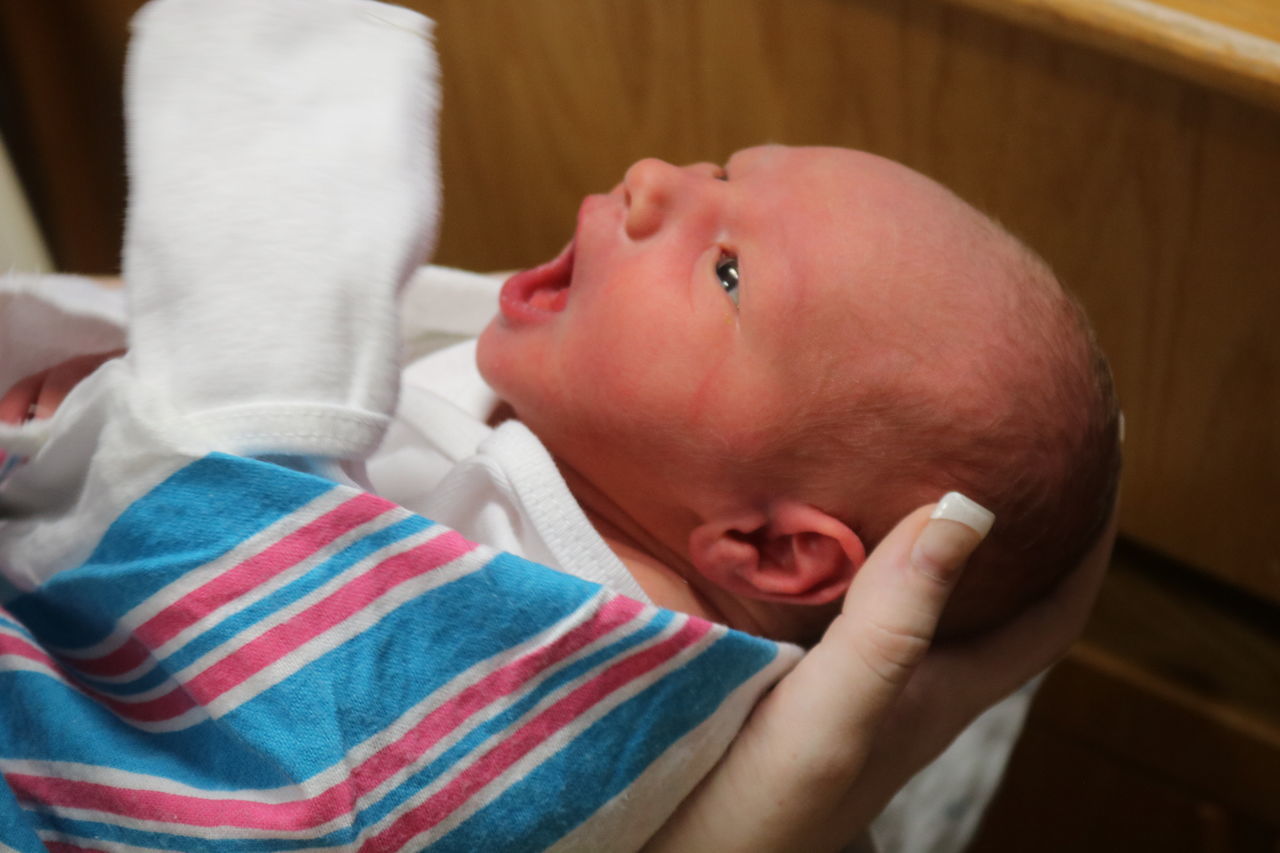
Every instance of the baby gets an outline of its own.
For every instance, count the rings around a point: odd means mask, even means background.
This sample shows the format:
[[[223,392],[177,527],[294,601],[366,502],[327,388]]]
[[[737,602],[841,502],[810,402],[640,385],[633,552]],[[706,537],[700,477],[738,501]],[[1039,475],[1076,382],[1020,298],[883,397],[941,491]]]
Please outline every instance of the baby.
[[[960,635],[996,625],[1044,592],[1099,536],[1115,494],[1119,466],[1118,413],[1107,368],[1081,312],[1042,262],[999,227],[935,182],[887,159],[844,149],[767,146],[737,152],[723,168],[707,164],[678,168],[652,158],[634,164],[611,194],[588,197],[581,206],[574,238],[557,259],[511,277],[501,289],[498,313],[479,340],[477,361],[484,379],[546,448],[591,524],[653,602],[766,636],[808,643],[820,635],[865,556],[906,512],[951,490],[962,491],[996,512],[997,528],[974,557],[944,616],[942,634]],[[0,414],[23,407],[11,392]]]
[[[557,259],[506,281],[499,312],[479,340],[478,364],[485,379],[554,455],[575,496],[651,598],[765,635],[804,642],[820,632],[867,552],[912,508],[950,490],[962,491],[996,512],[997,526],[972,561],[944,616],[944,633],[966,633],[997,624],[1046,590],[1099,536],[1115,493],[1119,464],[1117,410],[1108,370],[1080,311],[1040,260],[988,219],[936,183],[900,165],[869,154],[839,149],[768,146],[737,152],[723,168],[706,164],[677,168],[655,159],[634,164],[614,192],[583,201],[573,241]]]

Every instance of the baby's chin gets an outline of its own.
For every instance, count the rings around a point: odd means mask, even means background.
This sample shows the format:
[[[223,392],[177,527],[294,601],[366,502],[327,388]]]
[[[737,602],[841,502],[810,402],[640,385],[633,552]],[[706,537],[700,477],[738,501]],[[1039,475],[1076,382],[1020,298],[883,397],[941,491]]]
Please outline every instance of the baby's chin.
[[[546,379],[527,353],[517,345],[521,342],[510,340],[517,333],[506,326],[500,316],[493,319],[477,339],[476,366],[483,380],[500,400],[493,416],[501,420],[517,418],[542,438],[533,422],[521,416],[527,412],[535,415],[542,408],[540,404]]]
[[[503,339],[508,332],[502,325],[500,316],[495,315],[478,337],[476,352],[476,366],[483,380],[502,398],[506,399],[506,383],[507,366],[511,359],[507,352],[508,348]]]

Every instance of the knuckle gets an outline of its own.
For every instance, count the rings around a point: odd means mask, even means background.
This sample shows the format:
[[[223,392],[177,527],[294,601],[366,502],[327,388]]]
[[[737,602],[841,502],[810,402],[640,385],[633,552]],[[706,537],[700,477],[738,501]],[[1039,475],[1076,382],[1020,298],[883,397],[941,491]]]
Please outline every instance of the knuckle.
[[[895,626],[879,620],[870,620],[865,626],[863,634],[864,640],[861,650],[864,662],[873,673],[888,683],[901,684],[924,656],[930,645],[930,636],[899,626]]]

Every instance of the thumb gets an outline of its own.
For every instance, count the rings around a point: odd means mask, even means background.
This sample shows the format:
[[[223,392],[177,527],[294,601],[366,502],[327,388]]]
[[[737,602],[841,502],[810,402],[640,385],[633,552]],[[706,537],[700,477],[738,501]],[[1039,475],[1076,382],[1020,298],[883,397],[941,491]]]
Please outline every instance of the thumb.
[[[995,519],[986,509],[955,491],[936,504],[919,508],[897,525],[861,566],[846,595],[841,615],[833,622],[819,644],[801,661],[821,673],[832,691],[833,707],[844,712],[833,722],[848,731],[875,725],[926,654],[943,610],[970,554],[977,548]]]

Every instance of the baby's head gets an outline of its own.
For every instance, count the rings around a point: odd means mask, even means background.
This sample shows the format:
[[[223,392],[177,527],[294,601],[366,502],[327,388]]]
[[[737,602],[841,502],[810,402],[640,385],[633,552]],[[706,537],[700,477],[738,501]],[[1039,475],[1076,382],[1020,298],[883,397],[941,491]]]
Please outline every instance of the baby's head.
[[[615,191],[583,201],[573,242],[558,259],[507,281],[499,315],[482,336],[478,361],[485,377],[557,457],[663,549],[684,562],[690,583],[749,604],[762,624],[799,639],[829,616],[866,554],[906,512],[955,488],[995,511],[996,527],[974,558],[944,617],[944,629],[960,633],[998,623],[1040,593],[1076,562],[1101,531],[1114,494],[1119,462],[1115,405],[1107,370],[1080,312],[1039,260],[996,225],[935,182],[888,160],[843,149],[764,147],[737,152],[724,169],[706,164],[679,168],[651,159],[633,165]]]

